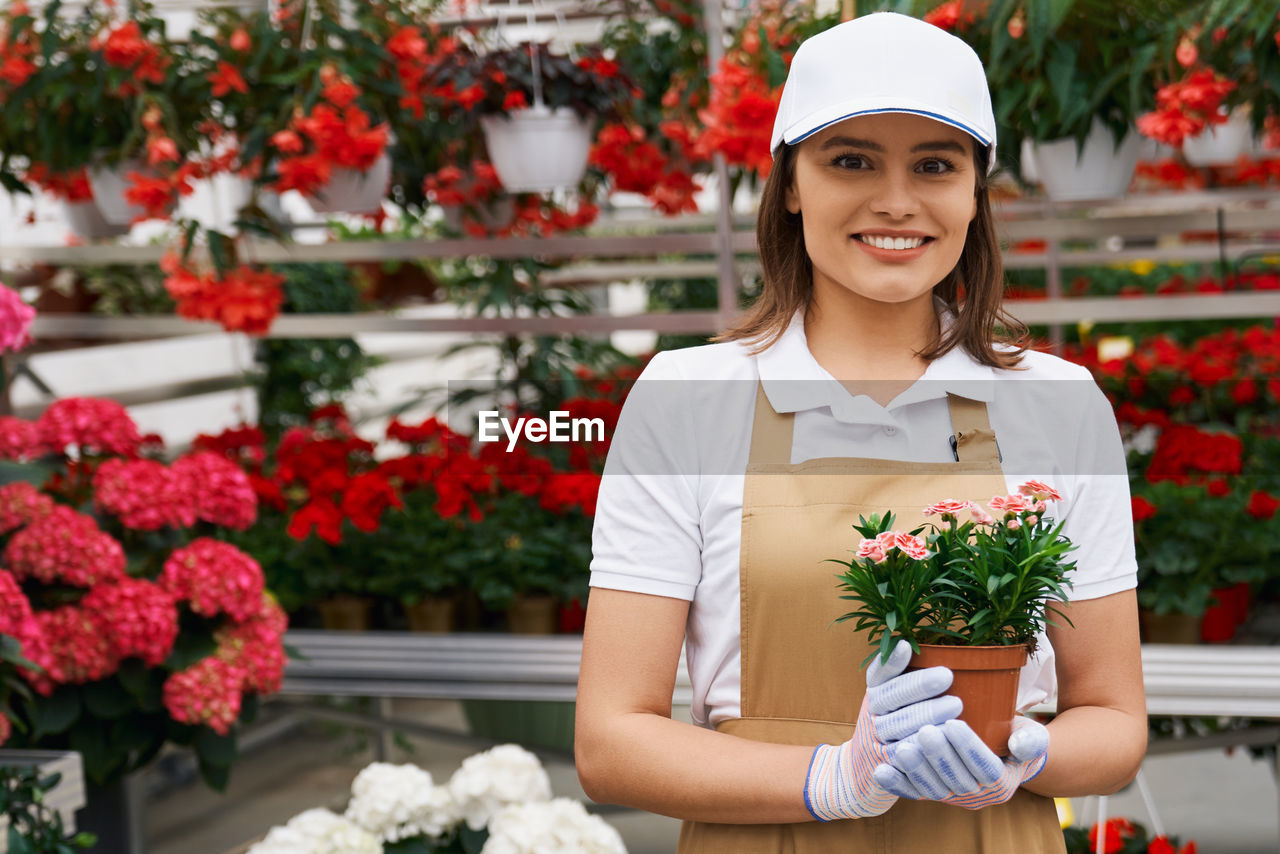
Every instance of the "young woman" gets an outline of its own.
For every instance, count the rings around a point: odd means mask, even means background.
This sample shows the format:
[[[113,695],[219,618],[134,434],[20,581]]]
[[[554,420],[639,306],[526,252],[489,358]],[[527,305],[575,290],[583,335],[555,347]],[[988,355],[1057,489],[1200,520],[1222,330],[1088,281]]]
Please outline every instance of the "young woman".
[[[1084,369],[997,338],[995,324],[1019,328],[1001,314],[1002,269],[985,183],[995,149],[995,124],[981,62],[961,40],[914,18],[883,12],[849,21],[805,41],[792,62],[774,129],[774,166],[762,194],[757,230],[765,289],[750,314],[716,344],[658,354],[632,391],[613,439],[597,509],[590,598],[579,685],[576,756],[580,779],[588,796],[684,819],[679,850],[689,852],[1044,852],[1064,850],[1051,797],[1115,792],[1134,777],[1145,749],[1146,727],[1134,594],[1136,579],[1128,487],[1118,429],[1109,405]],[[906,646],[861,673],[868,642],[833,620],[845,611],[829,562],[855,548],[857,515],[893,510],[900,530],[923,522],[923,507],[947,497],[981,501],[1012,492],[1029,475],[1046,480],[1064,495],[1050,510],[1077,547],[1067,622],[1049,629],[1021,677],[1019,706],[1025,709],[1056,693],[1058,714],[1047,727],[1022,719],[1004,760],[985,750],[961,721],[945,667],[904,674]],[[682,643],[687,647],[694,725],[671,720],[671,701]]]

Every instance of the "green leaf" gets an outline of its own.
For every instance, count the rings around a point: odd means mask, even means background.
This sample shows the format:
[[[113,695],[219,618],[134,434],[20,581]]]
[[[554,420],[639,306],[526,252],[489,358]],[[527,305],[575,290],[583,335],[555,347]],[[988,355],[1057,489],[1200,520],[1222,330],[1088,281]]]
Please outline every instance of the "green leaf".
[[[221,735],[207,727],[202,727],[194,742],[194,747],[202,763],[220,766],[229,766],[234,762],[237,756],[237,748],[235,731],[231,730],[227,735]]]
[[[81,703],[78,690],[72,686],[60,686],[53,694],[46,698],[42,697],[37,700],[37,713],[35,717],[35,732],[32,736],[37,740],[45,734],[56,734],[64,732],[76,722],[81,713]]]
[[[116,678],[112,678],[84,685],[83,695],[85,706],[96,717],[110,719],[117,718],[134,709],[136,705],[135,700]]]
[[[206,784],[212,789],[218,792],[224,792],[229,782],[231,765],[212,764],[204,760],[203,755],[197,753],[199,771]]]

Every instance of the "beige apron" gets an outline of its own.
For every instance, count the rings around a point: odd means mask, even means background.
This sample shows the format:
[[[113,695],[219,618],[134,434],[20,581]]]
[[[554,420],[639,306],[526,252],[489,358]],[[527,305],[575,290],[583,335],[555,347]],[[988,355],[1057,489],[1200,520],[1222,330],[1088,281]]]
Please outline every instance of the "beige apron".
[[[893,511],[896,530],[910,530],[924,523],[923,508],[946,498],[984,502],[1008,491],[984,403],[947,395],[959,462],[934,464],[855,458],[822,458],[790,464],[794,413],[776,414],[760,386],[757,395],[743,503],[740,569],[742,718],[722,721],[717,730],[754,740],[797,745],[838,744],[850,738],[866,686],[861,663],[872,650],[865,636],[855,634],[850,623],[832,623],[854,604],[838,597],[837,565],[824,560],[848,557],[861,537],[851,526],[861,516]],[[1022,789],[1007,803],[975,811],[941,803],[901,799],[885,814],[876,818],[772,825],[684,822],[680,836],[678,854],[815,854],[840,851],[873,854],[978,854],[1047,854],[1066,851],[1053,801]]]

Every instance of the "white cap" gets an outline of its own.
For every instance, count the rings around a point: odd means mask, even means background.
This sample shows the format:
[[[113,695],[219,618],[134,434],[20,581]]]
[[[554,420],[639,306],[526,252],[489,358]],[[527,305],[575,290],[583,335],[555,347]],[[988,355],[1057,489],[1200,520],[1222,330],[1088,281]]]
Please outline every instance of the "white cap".
[[[891,12],[880,12],[858,17],[812,36],[800,45],[791,63],[774,125],[770,149],[775,156],[781,143],[793,144],[832,124],[854,116],[886,112],[919,114],[948,124],[967,132],[990,149],[989,168],[995,167],[996,126],[983,62],[970,46],[956,36],[918,18]]]

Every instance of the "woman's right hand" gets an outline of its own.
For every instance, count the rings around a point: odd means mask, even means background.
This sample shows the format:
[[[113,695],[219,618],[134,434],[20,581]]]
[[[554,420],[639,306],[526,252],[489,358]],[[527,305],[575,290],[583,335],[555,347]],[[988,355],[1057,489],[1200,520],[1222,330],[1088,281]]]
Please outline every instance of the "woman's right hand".
[[[820,745],[814,750],[805,784],[805,802],[811,814],[820,821],[867,817],[883,814],[898,798],[875,781],[873,773],[878,764],[890,764],[896,744],[927,725],[937,726],[958,716],[963,708],[959,698],[943,694],[952,684],[952,671],[940,666],[903,674],[912,654],[908,641],[900,640],[887,661],[883,663],[877,655],[866,672],[867,688],[852,739],[840,745]]]

